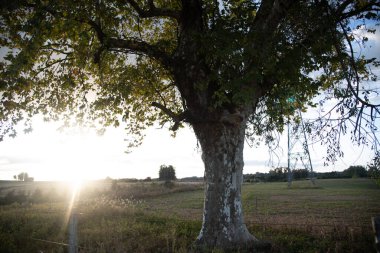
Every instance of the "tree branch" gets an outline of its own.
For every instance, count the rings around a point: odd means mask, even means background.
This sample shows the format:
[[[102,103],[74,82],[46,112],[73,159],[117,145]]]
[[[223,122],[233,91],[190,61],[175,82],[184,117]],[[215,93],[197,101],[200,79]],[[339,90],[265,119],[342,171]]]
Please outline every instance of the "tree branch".
[[[377,0],[371,0],[371,1],[356,8],[351,10],[352,11],[344,12],[344,11],[351,2],[352,1],[346,1],[350,3],[346,4],[344,3],[337,9],[336,14],[340,17],[339,20],[342,21],[351,17],[357,16],[357,15],[368,12],[373,11],[379,12],[380,10],[380,2],[379,4]]]
[[[264,63],[268,58],[268,54],[272,54],[271,50],[274,46],[272,38],[278,31],[278,27],[281,22],[285,17],[288,11],[292,5],[297,3],[299,1],[293,0],[263,0],[251,27],[251,34],[253,35],[252,42],[252,50],[256,53],[255,58],[257,59],[252,59],[248,65],[251,65],[252,69],[259,62],[264,65]],[[263,94],[272,87],[271,86],[263,87]]]
[[[357,89],[355,90],[350,77],[348,74],[349,69],[348,68],[343,60],[344,54],[338,39],[336,35],[333,38],[333,45],[336,51],[339,58],[339,62],[343,71],[344,77],[346,79],[348,88],[351,92],[357,103],[361,103],[361,106],[356,117],[356,121],[354,125],[355,128],[353,133],[359,135],[357,140],[359,143],[362,139],[361,134],[363,114],[364,108],[367,107],[371,109],[370,120],[366,120],[366,124],[370,127],[374,126],[374,122],[375,114],[380,112],[380,104],[371,104],[368,100],[364,99],[359,96],[359,87],[360,81],[356,66],[356,63],[354,59],[354,53],[353,48],[344,25],[342,24],[341,17],[337,16],[336,17],[331,14],[334,11],[326,0],[322,2],[325,4],[326,10],[332,22],[336,23],[336,25],[340,26],[343,32],[345,38],[349,46],[350,52],[349,58],[351,67],[353,69],[355,76],[354,78],[357,83]],[[376,135],[374,134],[375,141],[377,141]]]
[[[159,103],[155,102],[152,102],[151,105],[161,110],[170,117],[174,121],[174,125],[169,129],[173,131],[174,131],[178,130],[180,123],[186,119],[186,115],[187,113],[185,112],[178,114],[175,113],[163,105]]]
[[[145,10],[140,7],[135,0],[124,0],[128,3],[129,3],[138,14],[140,18],[161,17],[173,18],[174,19],[178,21],[179,21],[180,17],[180,13],[179,12],[172,9],[164,8],[158,8],[154,5],[153,0],[149,0],[148,2],[149,6],[149,10]]]
[[[343,32],[345,38],[349,46],[350,51],[350,55],[349,56],[350,62],[354,71],[355,77],[357,84],[357,90],[355,90],[348,75],[348,69],[345,64],[342,58],[341,57],[339,58],[340,64],[344,72],[344,76],[347,82],[347,84],[350,90],[356,99],[363,105],[368,107],[373,108],[377,111],[379,110],[380,104],[372,104],[367,101],[366,101],[359,96],[359,85],[360,81],[354,58],[354,51],[346,30],[344,26],[340,20],[336,20],[338,26],[339,25],[341,28]],[[333,44],[339,56],[343,56],[344,55],[339,44],[336,37],[335,36]],[[331,12],[333,11],[326,1],[326,6],[328,9],[330,17],[332,17],[330,13]]]
[[[160,49],[159,47],[155,46],[143,41],[131,39],[127,40],[118,38],[110,38],[105,42],[105,46],[110,49],[115,48],[120,48],[142,53],[155,59],[161,62],[164,66],[169,67],[172,65],[172,60],[170,56],[165,52]]]
[[[95,56],[95,60],[99,60],[99,57],[102,51],[106,49],[114,49],[118,48],[125,49],[138,53],[142,53],[155,59],[162,63],[164,66],[169,67],[171,66],[171,59],[169,55],[156,46],[140,40],[130,39],[110,38],[105,34],[100,26],[94,21],[89,19],[89,20],[84,21],[88,24],[94,29],[99,40],[102,45],[97,52]]]
[[[289,7],[299,1],[289,0],[264,0],[261,5],[258,11],[255,19],[253,23],[253,29],[262,33],[268,34],[272,34],[276,32],[276,28],[280,22],[285,16]]]

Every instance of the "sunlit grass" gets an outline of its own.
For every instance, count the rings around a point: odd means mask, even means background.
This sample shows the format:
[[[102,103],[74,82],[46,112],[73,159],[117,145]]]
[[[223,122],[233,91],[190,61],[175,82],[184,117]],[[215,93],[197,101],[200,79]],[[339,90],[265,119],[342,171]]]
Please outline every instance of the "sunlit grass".
[[[53,245],[36,242],[27,242],[30,237],[67,243],[67,230],[64,234],[57,230],[67,224],[67,215],[74,210],[79,213],[78,218],[78,242],[82,252],[188,252],[200,229],[202,216],[203,200],[202,184],[196,188],[178,184],[170,189],[165,189],[163,185],[157,182],[151,183],[129,183],[119,182],[112,187],[112,182],[101,181],[82,184],[72,183],[66,197],[59,202],[46,202],[29,206],[18,204],[0,206],[0,242],[0,252],[65,252]],[[372,180],[319,180],[320,189],[301,188],[287,189],[286,183],[248,184],[243,186],[243,203],[246,222],[249,229],[257,238],[271,241],[275,252],[372,252],[373,246],[372,230],[369,224],[370,216],[380,211],[380,189],[372,186]],[[42,189],[44,195],[50,188]],[[302,185],[308,182],[295,182]]]

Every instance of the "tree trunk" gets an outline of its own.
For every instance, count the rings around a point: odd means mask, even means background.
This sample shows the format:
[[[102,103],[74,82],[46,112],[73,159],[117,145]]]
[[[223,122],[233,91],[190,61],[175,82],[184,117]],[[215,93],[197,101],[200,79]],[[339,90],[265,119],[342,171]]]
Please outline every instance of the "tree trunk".
[[[202,149],[202,158],[205,165],[205,194],[203,220],[202,228],[196,242],[196,249],[202,251],[207,251],[211,249],[218,248],[224,250],[253,250],[259,243],[257,239],[249,233],[244,222],[241,198],[241,188],[243,180],[243,152],[245,133],[245,121],[237,124],[220,123],[222,122],[210,123],[203,123],[193,124],[194,130]]]

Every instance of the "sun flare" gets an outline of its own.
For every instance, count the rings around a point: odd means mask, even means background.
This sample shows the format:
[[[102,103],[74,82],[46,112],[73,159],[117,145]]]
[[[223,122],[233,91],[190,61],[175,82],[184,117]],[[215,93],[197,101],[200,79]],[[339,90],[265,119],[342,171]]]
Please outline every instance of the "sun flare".
[[[78,195],[82,187],[84,180],[80,178],[75,178],[75,180],[68,181],[70,187],[73,193],[73,194]]]
[[[71,219],[76,215],[77,211],[77,202],[79,201],[80,195],[81,190],[83,185],[83,180],[79,178],[75,178],[75,180],[69,181],[68,182],[69,186],[71,190],[71,196],[68,203],[65,219],[65,227],[67,227]]]
[[[56,180],[69,182],[72,187],[76,187],[86,180],[98,179],[104,170],[104,158],[107,154],[102,147],[106,146],[96,134],[89,131],[74,131],[72,132],[59,134],[59,135],[52,133],[38,136],[40,137],[35,148],[32,152],[36,153],[33,157],[41,157],[41,165],[35,171],[33,175],[38,178],[56,178]]]

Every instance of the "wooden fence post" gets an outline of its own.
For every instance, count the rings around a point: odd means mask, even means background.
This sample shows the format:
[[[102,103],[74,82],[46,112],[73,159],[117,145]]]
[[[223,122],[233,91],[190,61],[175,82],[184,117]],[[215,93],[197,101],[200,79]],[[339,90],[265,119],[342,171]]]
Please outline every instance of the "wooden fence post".
[[[75,209],[73,208],[70,216],[69,227],[69,253],[78,253],[77,240],[77,213]]]
[[[380,253],[380,216],[376,217],[372,217],[372,224],[375,235],[375,245],[377,253]]]

